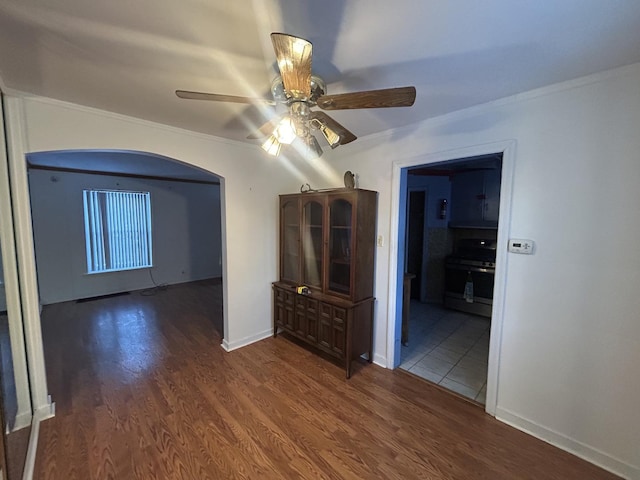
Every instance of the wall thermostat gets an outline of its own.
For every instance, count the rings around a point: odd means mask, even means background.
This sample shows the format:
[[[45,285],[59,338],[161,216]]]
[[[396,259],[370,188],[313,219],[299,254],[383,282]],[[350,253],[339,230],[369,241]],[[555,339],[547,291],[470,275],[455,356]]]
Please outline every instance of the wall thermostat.
[[[534,246],[534,241],[527,239],[510,239],[508,243],[508,251],[513,253],[526,254],[533,254]]]

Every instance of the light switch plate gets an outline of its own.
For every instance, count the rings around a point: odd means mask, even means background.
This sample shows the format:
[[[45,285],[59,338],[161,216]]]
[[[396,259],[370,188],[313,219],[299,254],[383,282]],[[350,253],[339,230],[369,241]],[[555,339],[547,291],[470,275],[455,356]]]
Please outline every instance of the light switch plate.
[[[383,235],[378,235],[377,240],[377,246],[379,247],[383,247],[384,245],[384,239]]]
[[[526,254],[533,254],[534,248],[534,241],[529,239],[510,239],[508,245],[508,251],[513,253]]]

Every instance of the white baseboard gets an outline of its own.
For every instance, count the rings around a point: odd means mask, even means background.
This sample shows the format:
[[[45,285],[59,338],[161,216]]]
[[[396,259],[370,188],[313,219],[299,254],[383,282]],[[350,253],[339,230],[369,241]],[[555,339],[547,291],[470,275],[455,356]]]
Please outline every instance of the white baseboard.
[[[29,410],[28,412],[24,412],[19,414],[15,417],[14,425],[11,431],[14,432],[20,430],[29,426],[32,424],[32,414]]]
[[[374,353],[373,358],[373,363],[384,368],[387,368],[387,359],[386,357],[376,353]]]
[[[34,412],[31,427],[29,442],[27,452],[22,480],[32,480],[34,471],[38,444],[40,422],[55,416],[55,403],[52,403],[39,409]]]
[[[227,352],[229,352],[267,338],[273,335],[273,329],[269,329],[262,332],[233,341],[230,342],[224,339],[221,345]]]
[[[498,407],[496,410],[496,418],[501,421],[517,429],[525,432],[554,446],[566,451],[619,476],[629,480],[636,480],[640,479],[640,467],[636,467],[615,458],[597,449],[570,438],[558,432],[554,431],[502,408]]]

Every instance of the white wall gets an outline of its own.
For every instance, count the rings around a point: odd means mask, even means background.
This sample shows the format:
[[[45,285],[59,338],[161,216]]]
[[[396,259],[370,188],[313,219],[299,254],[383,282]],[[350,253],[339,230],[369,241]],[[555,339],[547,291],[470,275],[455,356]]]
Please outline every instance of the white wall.
[[[267,159],[260,148],[228,141],[104,112],[46,99],[12,97],[9,105],[14,123],[22,122],[24,131],[24,153],[58,150],[93,149],[131,150],[158,154],[202,168],[221,177],[223,279],[225,348],[232,349],[270,334],[272,326],[271,281],[277,280],[277,234],[278,194],[286,190],[284,184],[297,184],[288,172],[279,165],[279,161]]]
[[[377,232],[385,237],[384,246],[377,248],[375,294],[376,298],[374,353],[376,361],[386,363],[390,270],[390,248],[399,233],[391,230],[393,191],[397,191],[392,176],[394,160],[418,166],[437,154],[514,138],[517,142],[511,218],[504,218],[509,236],[534,239],[538,248],[533,256],[508,255],[505,266],[507,281],[502,339],[497,339],[500,356],[497,397],[498,417],[631,478],[640,478],[640,377],[636,369],[640,362],[640,296],[635,292],[640,278],[640,251],[634,242],[640,235],[640,187],[640,135],[636,134],[640,118],[640,64],[577,82],[526,94],[350,144],[322,156],[334,171],[350,170],[358,174],[360,187],[379,191]],[[36,99],[24,99],[26,151],[86,148],[130,149],[157,153],[202,167],[223,177],[223,228],[226,239],[225,264],[225,328],[231,348],[261,336],[271,327],[270,281],[276,278],[277,193],[298,190],[301,181],[280,163],[266,162],[256,147],[244,147],[112,115]],[[340,186],[321,173],[306,172],[313,188]]]
[[[426,158],[446,157],[446,152],[514,139],[516,147],[511,219],[504,219],[510,237],[535,239],[537,250],[533,256],[508,255],[506,265],[506,294],[498,376],[496,416],[631,478],[640,478],[640,374],[640,295],[636,294],[640,279],[640,250],[635,243],[640,236],[640,134],[640,64],[626,68],[500,101],[342,147],[332,160],[338,169],[359,172],[361,187],[379,191],[378,233],[395,242],[398,233],[390,231],[393,161],[416,165],[424,163]],[[378,359],[387,351],[389,279],[395,275],[389,271],[389,243],[377,249],[375,353]]]
[[[30,169],[29,180],[39,290],[41,302],[46,304],[152,287],[156,284],[173,284],[221,276],[220,209],[220,186],[214,185],[161,180]],[[100,274],[87,275],[82,194],[83,189],[113,189],[150,192],[152,208],[153,268]]]

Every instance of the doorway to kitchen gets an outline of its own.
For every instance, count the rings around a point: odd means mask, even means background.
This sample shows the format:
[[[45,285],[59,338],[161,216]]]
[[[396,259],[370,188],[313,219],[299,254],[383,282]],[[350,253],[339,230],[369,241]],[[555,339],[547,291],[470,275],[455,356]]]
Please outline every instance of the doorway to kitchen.
[[[398,269],[395,304],[394,365],[484,405],[489,413],[494,413],[504,290],[504,265],[507,256],[498,247],[506,229],[502,214],[509,218],[513,154],[511,141],[492,151],[483,148],[462,150],[470,155],[450,156],[444,155],[398,166]],[[403,319],[405,336],[400,334]]]

